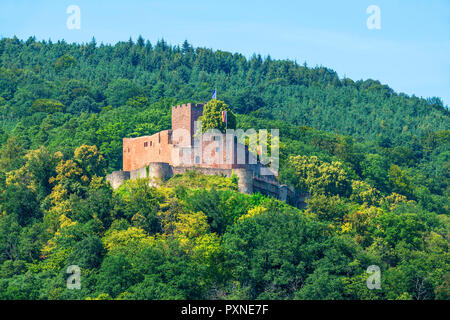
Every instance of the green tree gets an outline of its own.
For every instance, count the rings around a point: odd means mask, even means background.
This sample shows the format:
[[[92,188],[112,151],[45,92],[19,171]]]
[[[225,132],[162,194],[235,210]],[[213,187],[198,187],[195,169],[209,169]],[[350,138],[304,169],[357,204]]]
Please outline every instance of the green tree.
[[[349,178],[345,170],[340,162],[336,162],[328,163],[320,161],[316,156],[309,157],[305,156],[291,156],[289,159],[289,163],[295,170],[295,174],[298,180],[296,186],[299,190],[308,191],[313,194],[340,195],[347,196],[351,189]]]
[[[125,105],[128,99],[132,98],[139,95],[140,89],[131,81],[127,79],[117,79],[110,83],[105,93],[106,93],[108,104],[111,104],[113,106],[118,106]]]
[[[98,237],[94,236],[89,236],[74,245],[72,253],[68,256],[67,261],[67,265],[77,265],[83,268],[90,268],[90,269],[99,267],[101,265],[105,251],[105,250],[101,241]]]
[[[56,70],[58,72],[70,67],[76,64],[76,60],[73,56],[66,54],[62,55],[64,56],[59,57],[56,61],[54,65]]]
[[[371,186],[375,187],[383,192],[387,192],[390,190],[389,183],[388,172],[389,168],[389,164],[387,160],[381,155],[377,154],[366,154],[365,157],[365,161],[361,162],[362,171],[362,175]]]
[[[224,133],[225,133],[226,127],[229,129],[236,129],[236,117],[227,104],[223,101],[212,99],[204,106],[203,114],[200,118],[202,122],[202,127],[203,133],[210,129],[217,129]],[[226,111],[227,116],[226,123],[223,120],[222,111]]]
[[[7,172],[19,168],[23,162],[22,155],[23,157],[24,150],[18,138],[14,136],[7,139],[6,144],[3,144],[0,150],[0,170]]]
[[[115,299],[120,294],[125,292],[133,285],[141,281],[143,277],[135,271],[126,256],[120,254],[116,256],[106,256],[99,270],[97,278],[97,293],[106,293]]]
[[[99,152],[97,146],[82,145],[75,150],[74,155],[74,159],[79,162],[85,173],[86,173],[90,176],[96,175],[100,177],[105,175],[106,170],[107,166],[107,162],[103,155]]]
[[[24,226],[41,217],[42,212],[41,212],[38,200],[36,199],[36,195],[28,188],[22,184],[14,184],[7,186],[6,190],[2,193],[0,197],[1,201],[1,210],[6,212],[16,218],[18,223],[22,226]]]
[[[294,293],[303,286],[308,276],[313,270],[314,261],[320,256],[323,249],[323,243],[321,239],[323,232],[322,226],[314,221],[309,221],[300,211],[293,209],[280,210],[280,208],[273,206],[258,214],[241,220],[230,228],[223,236],[223,243],[226,253],[226,264],[231,270],[234,280],[239,282],[243,288],[248,288],[249,299],[292,299]]]
[[[392,187],[392,191],[397,193],[402,194],[408,197],[411,197],[412,193],[412,189],[410,181],[406,175],[401,169],[399,166],[393,164],[390,168],[388,173],[389,177],[389,182],[391,183]]]
[[[38,201],[43,200],[51,192],[52,186],[50,183],[50,178],[56,176],[56,164],[61,160],[62,154],[58,152],[52,154],[44,147],[40,147],[39,149],[28,151],[24,157],[25,163],[22,167],[17,170],[13,171],[8,174],[7,181],[8,184],[20,183],[26,186],[36,194]]]
[[[42,112],[51,113],[60,112],[64,111],[65,106],[59,101],[58,100],[50,99],[38,99],[34,101],[33,102],[31,108],[32,113],[33,112]]]

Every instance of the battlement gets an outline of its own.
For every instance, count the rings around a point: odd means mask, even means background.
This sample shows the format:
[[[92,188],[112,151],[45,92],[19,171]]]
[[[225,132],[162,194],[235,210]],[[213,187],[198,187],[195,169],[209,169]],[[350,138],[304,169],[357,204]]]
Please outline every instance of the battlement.
[[[187,130],[189,137],[187,137],[192,144],[192,138],[194,134],[194,129],[195,131],[194,125],[198,118],[202,116],[203,112],[203,104],[187,103],[189,104],[184,104],[172,107],[172,130],[182,129]]]
[[[175,110],[179,109],[194,108],[202,108],[202,112],[203,110],[203,106],[205,105],[201,104],[191,103],[186,103],[188,104],[184,104],[173,106],[172,107],[172,112],[175,108]]]

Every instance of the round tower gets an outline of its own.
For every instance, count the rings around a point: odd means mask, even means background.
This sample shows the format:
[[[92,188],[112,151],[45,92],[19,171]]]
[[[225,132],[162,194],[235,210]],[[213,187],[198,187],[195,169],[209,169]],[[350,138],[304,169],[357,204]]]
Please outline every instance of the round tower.
[[[148,168],[149,166],[149,172],[150,184],[156,184],[160,182],[168,179],[172,176],[172,172],[171,168],[169,164],[164,162],[150,162]]]
[[[288,186],[286,185],[280,185],[279,188],[279,200],[286,202],[287,202],[288,198]]]
[[[238,181],[238,185],[240,192],[248,194],[252,194],[253,192],[253,174],[252,170],[246,169],[234,169],[233,171],[239,179]]]
[[[113,189],[117,189],[121,184],[130,179],[130,172],[126,171],[115,171],[106,176],[106,180],[112,185]]]

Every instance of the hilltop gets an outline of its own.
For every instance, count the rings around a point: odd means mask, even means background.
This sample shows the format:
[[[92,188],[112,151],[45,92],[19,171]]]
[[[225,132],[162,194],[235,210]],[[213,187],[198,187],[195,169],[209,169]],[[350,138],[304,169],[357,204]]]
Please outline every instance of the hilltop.
[[[374,80],[356,81],[339,78],[335,72],[323,67],[310,68],[288,60],[276,60],[193,47],[187,41],[181,46],[170,46],[164,40],[153,44],[142,39],[109,45],[38,41],[31,37],[26,41],[5,38],[0,40],[0,111],[2,126],[0,133],[0,299],[448,299],[450,257],[448,251],[449,223],[450,139],[448,110],[438,98],[423,99],[398,93]],[[170,128],[171,107],[183,103],[208,101],[214,89],[236,114],[237,128],[280,129],[280,181],[312,195],[305,211],[257,193],[249,195],[239,193],[237,177],[205,176],[190,170],[154,187],[145,179],[127,181],[115,191],[105,179],[106,174],[122,168],[122,138],[150,135]],[[71,265],[80,266],[82,276],[82,290],[69,290],[66,286],[66,268]],[[368,290],[366,283],[369,265],[379,266],[382,276],[382,290]]]
[[[171,46],[162,40],[153,45],[139,37],[137,41],[119,42],[115,45],[98,45],[95,41],[85,44],[69,44],[62,41],[55,43],[43,41],[39,43],[30,37],[27,41],[5,38],[0,41],[0,61],[4,120],[15,121],[35,111],[47,108],[57,111],[62,110],[72,114],[78,114],[84,111],[98,112],[107,105],[117,107],[126,103],[128,99],[141,95],[149,98],[150,104],[164,97],[171,97],[181,101],[206,101],[215,87],[218,91],[218,97],[232,107],[236,113],[253,115],[260,118],[284,120],[289,123],[352,136],[360,141],[380,139],[389,140],[395,144],[401,144],[432,131],[448,129],[448,109],[439,98],[424,99],[395,92],[388,86],[372,79],[355,81],[347,78],[340,79],[334,70],[323,67],[310,67],[286,60],[274,60],[255,55],[248,59],[241,54],[203,48],[193,48],[187,41],[181,46]],[[47,101],[34,102],[39,99],[53,99],[54,105]]]

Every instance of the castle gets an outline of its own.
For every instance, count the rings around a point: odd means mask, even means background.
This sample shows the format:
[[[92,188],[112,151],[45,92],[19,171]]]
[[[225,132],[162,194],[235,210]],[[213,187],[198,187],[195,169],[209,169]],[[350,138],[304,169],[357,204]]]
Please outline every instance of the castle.
[[[113,188],[118,188],[126,179],[151,178],[150,181],[166,180],[175,174],[180,174],[190,170],[195,170],[207,175],[216,174],[230,177],[234,173],[238,178],[238,187],[241,192],[249,194],[256,192],[273,197],[299,207],[304,207],[304,195],[295,195],[295,191],[286,185],[282,185],[278,183],[277,173],[268,171],[268,168],[260,163],[244,144],[238,142],[236,137],[223,134],[203,134],[200,140],[196,134],[198,121],[203,113],[203,104],[194,104],[190,103],[172,107],[172,129],[161,131],[153,135],[123,139],[123,171],[115,171],[107,175],[107,179],[111,184]]]

